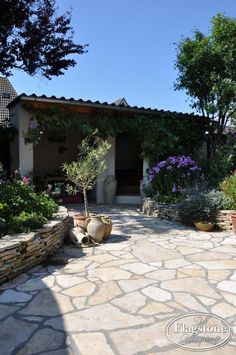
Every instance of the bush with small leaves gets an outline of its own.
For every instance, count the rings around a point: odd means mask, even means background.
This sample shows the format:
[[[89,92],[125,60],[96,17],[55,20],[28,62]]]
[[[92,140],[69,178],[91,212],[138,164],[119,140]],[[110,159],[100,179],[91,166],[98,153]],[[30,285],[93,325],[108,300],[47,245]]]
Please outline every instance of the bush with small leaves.
[[[27,232],[32,229],[41,227],[52,215],[52,214],[58,210],[58,204],[45,193],[36,193],[30,183],[29,178],[25,177],[16,179],[12,181],[5,181],[0,184],[0,235],[8,233]]]
[[[216,221],[216,217],[219,210],[224,210],[229,208],[229,202],[221,191],[211,190],[213,191],[197,193],[188,197],[179,203],[178,208],[179,215],[183,223],[190,225],[196,222],[210,222],[214,223]]]
[[[236,210],[236,174],[234,174],[229,176],[224,179],[220,186],[223,192],[226,197],[230,202],[230,208]]]

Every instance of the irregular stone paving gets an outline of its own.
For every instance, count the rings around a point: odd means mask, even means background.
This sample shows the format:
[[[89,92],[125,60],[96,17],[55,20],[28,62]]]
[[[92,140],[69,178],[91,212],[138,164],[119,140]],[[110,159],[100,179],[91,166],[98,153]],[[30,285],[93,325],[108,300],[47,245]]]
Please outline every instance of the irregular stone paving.
[[[178,348],[169,341],[165,333],[165,327],[174,317],[196,311],[212,313],[223,317],[236,331],[236,237],[232,232],[210,233],[200,232],[140,214],[135,208],[100,208],[95,208],[95,212],[108,212],[112,217],[114,226],[112,237],[105,243],[97,247],[79,249],[70,244],[65,244],[48,262],[38,266],[0,286],[0,355],[15,354],[19,355],[40,354],[62,355],[69,354],[94,355],[168,354],[179,355],[192,353]],[[212,351],[205,351],[205,354],[236,354],[236,338],[234,334],[229,343],[223,347]]]

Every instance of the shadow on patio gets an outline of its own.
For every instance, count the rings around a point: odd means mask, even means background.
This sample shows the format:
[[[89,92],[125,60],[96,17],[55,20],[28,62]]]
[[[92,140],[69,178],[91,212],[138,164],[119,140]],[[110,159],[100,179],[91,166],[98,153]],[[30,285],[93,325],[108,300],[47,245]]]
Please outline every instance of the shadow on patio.
[[[50,257],[44,262],[10,281],[6,282],[0,286],[0,318],[1,322],[0,333],[0,353],[6,355],[19,354],[17,355],[43,354],[48,353],[58,355],[66,355],[71,354],[71,345],[66,334],[66,326],[63,319],[64,314],[77,311],[77,307],[72,301],[72,297],[58,291],[78,283],[85,282],[83,278],[72,273],[68,267],[68,263],[73,257],[61,255],[60,249],[59,252]],[[76,249],[74,257],[81,258],[84,254],[82,250]]]

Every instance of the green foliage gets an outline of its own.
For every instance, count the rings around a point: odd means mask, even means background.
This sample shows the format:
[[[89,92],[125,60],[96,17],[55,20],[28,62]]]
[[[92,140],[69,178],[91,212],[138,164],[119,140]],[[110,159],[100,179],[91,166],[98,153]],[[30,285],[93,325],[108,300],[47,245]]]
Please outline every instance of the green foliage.
[[[25,139],[25,143],[34,143],[38,144],[39,140],[40,140],[43,133],[44,132],[40,131],[37,127],[35,128],[34,128],[27,132],[23,132],[23,136]]]
[[[235,174],[227,177],[223,180],[220,186],[225,196],[229,199],[230,203],[230,208],[236,210],[236,174]]]
[[[229,202],[225,198],[222,192],[213,190],[209,192],[205,192],[197,193],[188,197],[179,203],[178,207],[179,215],[183,223],[191,225],[195,222],[205,222],[205,221],[215,223],[216,219],[217,212],[222,209],[227,209],[229,206]]]
[[[236,109],[236,40],[236,19],[219,14],[212,18],[212,26],[210,34],[207,36],[195,29],[193,38],[187,38],[181,41],[177,46],[177,55],[176,66],[179,72],[175,88],[179,90],[185,90],[192,99],[192,108],[196,109],[202,114],[212,120],[212,124],[210,128],[210,133],[212,136],[216,129],[219,141],[227,123],[234,113]]]
[[[86,138],[81,142],[79,149],[78,160],[71,163],[64,162],[62,169],[66,173],[67,179],[72,184],[68,185],[67,189],[68,193],[75,193],[79,191],[82,191],[84,195],[85,209],[86,215],[88,214],[87,203],[87,197],[86,192],[94,188],[96,181],[95,181],[97,176],[106,169],[105,159],[104,159],[111,145],[104,141],[98,144],[98,140],[93,141],[94,136],[97,132],[96,131],[93,135]]]
[[[228,175],[236,165],[236,139],[233,137],[228,140],[227,144],[216,147],[216,149],[210,160],[209,164],[206,168],[207,173],[208,173],[210,185],[217,188],[226,175]]]
[[[8,227],[8,233],[23,232],[29,232],[30,230],[40,228],[43,224],[47,222],[47,218],[44,217],[41,213],[35,212],[28,213],[23,211],[19,215],[15,216],[12,217],[11,222]]]
[[[67,12],[61,15],[57,15],[56,0],[1,0],[0,25],[0,73],[4,76],[10,76],[14,68],[22,70],[30,75],[41,74],[46,78],[50,79],[54,76],[62,75],[69,68],[75,66],[76,62],[72,55],[77,54],[83,54],[85,51],[85,47],[73,42],[73,30],[71,26],[71,13]]]
[[[5,203],[0,202],[0,235],[1,236],[6,229],[7,227],[6,221],[5,219],[1,217],[3,215],[5,215],[5,213],[7,206]]]
[[[90,136],[97,128],[99,137],[106,139],[109,135],[114,136],[118,133],[123,132],[134,132],[141,145],[142,157],[147,158],[152,165],[159,159],[165,158],[166,156],[174,154],[188,154],[192,155],[202,144],[205,138],[205,131],[208,126],[208,121],[199,117],[192,117],[188,115],[160,111],[155,114],[138,114],[125,112],[113,112],[109,114],[105,112],[93,113],[92,115],[62,111],[60,107],[54,107],[54,108],[42,110],[30,108],[30,111],[37,120],[38,124],[38,130],[43,132],[47,131],[52,132],[56,130],[61,133],[69,128],[77,129],[85,136]]]
[[[20,178],[11,182],[9,181],[0,184],[0,194],[1,198],[0,209],[0,231],[7,233],[24,232],[28,231],[32,228],[37,228],[47,221],[58,208],[58,204],[45,193],[40,193],[36,194],[30,185],[24,182]]]

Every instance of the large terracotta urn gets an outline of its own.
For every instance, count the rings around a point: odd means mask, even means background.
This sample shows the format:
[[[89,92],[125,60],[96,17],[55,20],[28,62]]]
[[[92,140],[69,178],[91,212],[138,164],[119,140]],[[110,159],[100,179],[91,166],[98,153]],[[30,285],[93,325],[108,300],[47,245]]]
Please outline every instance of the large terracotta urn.
[[[106,239],[110,236],[112,229],[112,221],[110,217],[106,215],[101,215],[101,219],[102,221],[105,225],[105,230],[103,239],[105,240]]]
[[[99,243],[103,240],[105,232],[106,227],[102,220],[103,219],[99,216],[92,216],[87,218],[87,230],[88,234],[95,242]]]
[[[231,215],[231,219],[233,227],[233,230],[236,234],[236,213],[234,213]]]
[[[104,187],[105,199],[106,204],[112,204],[116,201],[115,200],[117,185],[117,181],[114,175],[108,175],[105,179],[104,183]]]
[[[74,220],[74,226],[76,227],[80,227],[84,229],[86,232],[86,222],[87,216],[84,215],[86,214],[76,214],[73,216]]]

